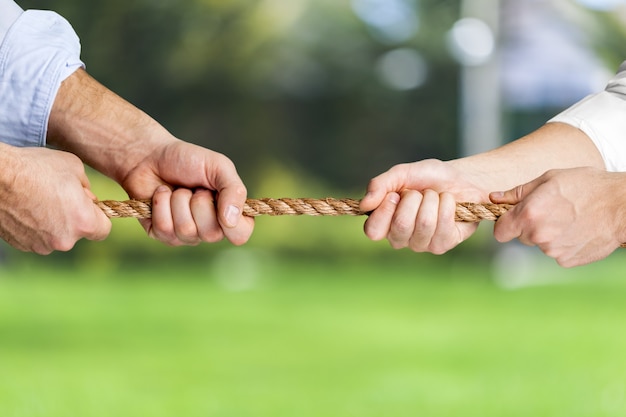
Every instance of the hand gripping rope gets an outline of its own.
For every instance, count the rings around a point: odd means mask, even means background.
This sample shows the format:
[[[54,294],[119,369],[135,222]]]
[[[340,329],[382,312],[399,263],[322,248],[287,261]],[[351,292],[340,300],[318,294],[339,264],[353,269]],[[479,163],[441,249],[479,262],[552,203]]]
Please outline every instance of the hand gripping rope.
[[[288,198],[274,199],[266,198],[264,199],[248,199],[243,209],[243,215],[251,217],[263,215],[277,216],[284,215],[335,216],[349,215],[354,216],[368,215],[359,209],[360,200],[352,199],[341,199],[327,198],[323,199],[301,198]],[[479,222],[483,220],[490,220],[495,221],[513,206],[502,204],[457,203],[456,214],[456,221],[467,222]],[[151,200],[109,201],[96,201],[97,205],[102,209],[109,218],[131,217],[136,218],[151,218]]]
[[[276,216],[287,215],[332,216],[340,216],[345,215],[358,216],[370,214],[359,209],[360,200],[346,198],[342,199],[328,198],[323,199],[301,198],[283,198],[277,199],[265,198],[263,199],[248,199],[243,209],[243,215],[250,217],[256,217],[262,215]],[[499,217],[515,206],[507,204],[477,203],[461,202],[456,205],[455,221],[460,222],[479,222],[483,220],[497,221]],[[95,202],[109,218],[151,218],[151,200],[134,200],[120,201],[106,200]],[[620,246],[626,249],[626,242]]]

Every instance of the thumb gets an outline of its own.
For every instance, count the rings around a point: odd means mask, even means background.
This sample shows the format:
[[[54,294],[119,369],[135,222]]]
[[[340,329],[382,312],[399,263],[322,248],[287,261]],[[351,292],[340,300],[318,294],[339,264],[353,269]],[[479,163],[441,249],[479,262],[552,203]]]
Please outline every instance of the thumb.
[[[393,167],[387,171],[370,180],[366,193],[360,204],[360,209],[366,212],[372,211],[378,208],[383,202],[389,193],[400,193],[408,187],[408,183],[407,179],[410,173],[408,164],[401,164]],[[412,188],[420,190],[417,186]]]
[[[246,201],[247,191],[245,186],[237,176],[229,182],[218,188],[217,204],[218,216],[220,224],[227,228],[235,228],[239,223],[243,215],[243,208]]]
[[[92,204],[87,203],[86,207],[90,207],[93,211],[93,215],[91,225],[91,229],[87,237],[88,240],[99,241],[104,240],[110,233],[112,226],[111,221],[101,209],[94,203],[97,199],[91,190],[87,188],[83,188],[87,198]]]
[[[509,204],[514,205],[519,203],[539,185],[538,179],[533,181],[522,185],[519,185],[509,190],[505,191],[499,191],[490,193],[489,197],[492,202],[498,204]]]
[[[217,209],[218,220],[222,228],[233,229],[237,227],[243,216],[243,210],[246,200],[247,194],[247,190],[238,174],[234,163],[227,157],[219,153],[211,152],[208,158],[205,169],[206,181],[202,186],[217,193],[216,205]]]

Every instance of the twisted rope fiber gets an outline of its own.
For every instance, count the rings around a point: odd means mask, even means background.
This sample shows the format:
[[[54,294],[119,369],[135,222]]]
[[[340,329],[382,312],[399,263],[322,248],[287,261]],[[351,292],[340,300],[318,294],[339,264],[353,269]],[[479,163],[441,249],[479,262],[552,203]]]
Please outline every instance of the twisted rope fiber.
[[[285,198],[277,199],[266,198],[262,199],[248,199],[243,209],[243,215],[251,217],[256,217],[262,215],[276,216],[287,215],[330,216],[350,215],[355,216],[368,215],[369,213],[360,210],[359,206],[360,200],[352,199],[341,199],[327,198],[323,199],[301,198]],[[464,203],[457,203],[455,220],[462,222],[479,222],[483,220],[495,221],[513,206],[504,204],[478,203]],[[135,200],[119,201],[108,200],[95,202],[109,218],[151,218],[151,200]]]
[[[352,199],[340,199],[328,198],[322,199],[300,198],[287,198],[275,199],[265,198],[263,199],[248,199],[243,209],[243,215],[251,217],[263,215],[277,216],[284,215],[335,216],[348,215],[355,216],[368,215],[370,214],[359,209],[360,200]],[[483,220],[495,221],[515,206],[506,204],[476,203],[463,202],[456,205],[455,220],[459,222],[479,222]],[[136,218],[140,219],[151,218],[151,200],[132,200],[122,201],[106,200],[95,202],[109,218]],[[626,242],[620,246],[626,249]]]

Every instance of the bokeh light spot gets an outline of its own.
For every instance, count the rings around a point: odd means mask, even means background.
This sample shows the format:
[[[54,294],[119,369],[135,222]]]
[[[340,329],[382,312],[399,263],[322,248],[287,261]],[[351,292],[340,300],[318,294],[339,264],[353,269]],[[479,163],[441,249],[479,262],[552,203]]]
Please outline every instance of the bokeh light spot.
[[[417,88],[423,84],[427,78],[427,65],[424,59],[416,50],[408,48],[399,48],[388,52],[381,57],[378,62],[378,71],[382,82],[390,88],[397,90],[409,90]]]

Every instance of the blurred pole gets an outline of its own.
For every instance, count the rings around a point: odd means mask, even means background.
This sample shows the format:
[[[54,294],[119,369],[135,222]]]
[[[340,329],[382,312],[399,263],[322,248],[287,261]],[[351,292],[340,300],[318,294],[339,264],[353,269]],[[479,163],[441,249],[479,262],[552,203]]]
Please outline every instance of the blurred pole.
[[[473,18],[481,20],[491,28],[495,45],[493,52],[485,62],[478,64],[463,63],[461,67],[461,81],[460,92],[461,107],[460,111],[461,141],[460,152],[462,157],[490,150],[501,145],[502,124],[501,115],[501,99],[498,52],[499,17],[500,11],[499,0],[461,0],[461,18]]]

